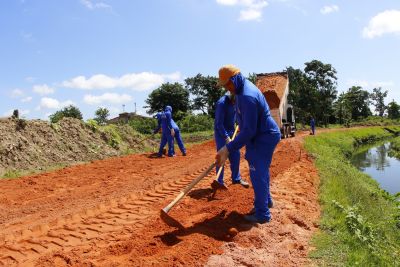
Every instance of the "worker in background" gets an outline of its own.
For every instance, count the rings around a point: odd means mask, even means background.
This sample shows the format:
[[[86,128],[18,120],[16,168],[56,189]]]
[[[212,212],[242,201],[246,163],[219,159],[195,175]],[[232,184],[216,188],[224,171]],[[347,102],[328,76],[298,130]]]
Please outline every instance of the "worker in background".
[[[183,156],[186,156],[186,150],[184,145],[180,134],[180,130],[176,123],[174,121],[172,117],[172,107],[170,106],[166,106],[165,111],[167,122],[168,127],[171,129],[172,141],[174,137]]]
[[[238,68],[232,65],[225,65],[219,69],[219,84],[231,93],[235,95],[235,103],[237,120],[239,124],[240,131],[236,138],[224,146],[217,152],[216,159],[217,166],[222,166],[231,153],[233,153],[246,145],[246,152],[245,157],[249,165],[250,176],[254,191],[254,213],[245,216],[246,220],[253,223],[265,223],[271,221],[271,216],[269,208],[271,199],[270,192],[270,176],[269,169],[274,151],[281,138],[280,130],[278,126],[271,116],[269,107],[264,96],[257,87],[243,76]]]
[[[313,117],[311,117],[310,122],[311,134],[314,135],[315,135],[315,121]]]
[[[223,147],[230,142],[235,130],[235,120],[234,99],[234,95],[224,95],[218,100],[216,104],[214,126],[214,133],[217,151]],[[250,185],[245,181],[241,179],[239,170],[240,160],[240,150],[236,150],[229,153],[229,157],[231,173],[232,183],[235,184],[240,184],[247,189]],[[222,170],[218,180],[213,182],[224,186],[224,170]],[[219,169],[221,167],[217,167],[217,174]]]
[[[158,154],[158,158],[163,156],[163,150],[166,144],[168,143],[168,156],[171,157],[174,155],[174,147],[173,138],[171,134],[171,130],[168,126],[166,114],[163,112],[158,112],[156,116],[158,123],[158,124],[157,128],[153,131],[154,134],[160,131],[160,129],[162,130],[161,137],[160,145]]]

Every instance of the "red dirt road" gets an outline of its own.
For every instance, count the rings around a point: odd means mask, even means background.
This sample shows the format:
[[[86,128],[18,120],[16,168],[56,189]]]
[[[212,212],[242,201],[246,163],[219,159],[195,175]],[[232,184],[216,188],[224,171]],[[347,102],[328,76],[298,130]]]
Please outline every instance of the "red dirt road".
[[[302,136],[281,141],[275,152],[271,168],[271,189],[275,206],[271,210],[273,218],[270,223],[261,225],[250,225],[243,220],[243,215],[252,208],[253,190],[243,188],[239,185],[230,185],[228,191],[219,191],[212,200],[210,184],[215,175],[214,172],[197,185],[192,192],[170,211],[170,215],[185,227],[180,229],[169,226],[160,219],[159,210],[167,204],[189,183],[212,163],[215,153],[213,142],[192,146],[187,157],[178,156],[174,158],[150,158],[148,154],[114,158],[66,168],[53,172],[10,180],[0,181],[0,266],[205,266],[297,266],[306,264],[310,237],[316,229],[320,212],[317,193],[319,179],[312,161],[302,148]],[[243,178],[249,182],[247,162],[243,159],[241,163],[241,173]],[[240,232],[232,238],[228,232],[233,226]],[[229,184],[230,171],[226,170],[225,181]]]

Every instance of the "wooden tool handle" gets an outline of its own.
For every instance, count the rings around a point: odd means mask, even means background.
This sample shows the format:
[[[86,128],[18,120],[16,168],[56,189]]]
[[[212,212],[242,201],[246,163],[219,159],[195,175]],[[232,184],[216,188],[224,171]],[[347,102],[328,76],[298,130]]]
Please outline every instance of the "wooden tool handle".
[[[221,166],[218,171],[216,176],[216,180],[218,180],[222,172],[223,166]],[[235,129],[234,133],[232,137],[232,140],[234,140],[237,134],[239,128],[238,124]]]
[[[213,163],[200,175],[195,179],[188,185],[187,185],[185,189],[181,191],[177,197],[169,204],[164,208],[162,210],[166,213],[185,196],[197,183],[205,177],[213,170],[216,165],[216,163]]]

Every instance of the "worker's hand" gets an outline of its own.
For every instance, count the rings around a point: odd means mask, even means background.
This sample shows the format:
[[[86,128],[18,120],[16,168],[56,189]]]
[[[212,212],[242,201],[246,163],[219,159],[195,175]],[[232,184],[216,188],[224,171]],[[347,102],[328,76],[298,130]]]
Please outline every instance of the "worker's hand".
[[[228,136],[225,140],[227,145],[229,143],[232,141],[230,137]]]
[[[219,167],[222,167],[227,159],[229,155],[229,152],[226,146],[224,146],[218,151],[216,157],[215,156],[216,161],[216,165]]]
[[[173,128],[171,130],[171,136],[174,137],[175,136],[175,132]]]

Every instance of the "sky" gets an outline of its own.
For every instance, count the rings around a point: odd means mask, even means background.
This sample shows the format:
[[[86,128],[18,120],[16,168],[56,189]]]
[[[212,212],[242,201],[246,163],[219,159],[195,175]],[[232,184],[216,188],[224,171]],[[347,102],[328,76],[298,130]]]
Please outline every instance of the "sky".
[[[80,107],[85,119],[93,118],[96,108],[105,107],[109,109],[112,117],[123,111],[132,112],[136,110],[138,114],[146,114],[145,100],[150,92],[166,82],[183,82],[185,78],[199,74],[217,76],[218,69],[224,64],[234,64],[240,68],[243,74],[277,72],[289,66],[304,69],[304,63],[316,59],[333,66],[337,71],[339,93],[355,85],[359,85],[370,92],[375,87],[381,87],[389,92],[386,102],[394,100],[400,104],[400,0],[348,1],[344,0],[147,0],[9,0],[0,2],[0,117],[9,116],[15,108],[25,118],[47,120],[49,115],[70,104]]]

